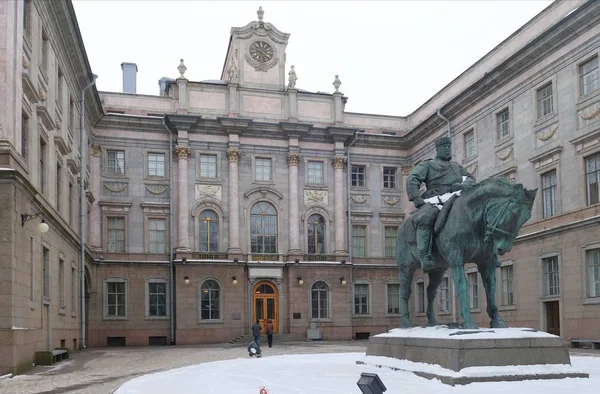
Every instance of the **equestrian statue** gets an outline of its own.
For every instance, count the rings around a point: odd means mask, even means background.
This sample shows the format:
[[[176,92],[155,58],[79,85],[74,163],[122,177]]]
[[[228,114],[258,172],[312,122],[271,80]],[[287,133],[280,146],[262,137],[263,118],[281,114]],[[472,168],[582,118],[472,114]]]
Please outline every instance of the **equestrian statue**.
[[[435,140],[436,158],[419,162],[407,177],[406,188],[409,199],[417,209],[404,222],[398,236],[396,259],[400,274],[400,302],[401,326],[405,328],[411,327],[408,306],[414,273],[419,268],[430,277],[427,289],[427,325],[438,325],[433,308],[437,289],[444,277],[446,270],[450,268],[460,303],[460,311],[463,321],[461,328],[473,329],[477,327],[470,313],[467,290],[468,286],[464,270],[464,263],[475,263],[481,276],[487,299],[487,312],[491,320],[490,328],[503,328],[507,325],[499,314],[495,300],[496,270],[500,265],[498,255],[503,255],[511,250],[519,230],[530,217],[537,189],[527,190],[520,184],[513,183],[501,177],[490,178],[478,183],[468,170],[458,163],[451,161],[451,138],[442,137]],[[423,183],[426,189],[421,195],[420,188]]]

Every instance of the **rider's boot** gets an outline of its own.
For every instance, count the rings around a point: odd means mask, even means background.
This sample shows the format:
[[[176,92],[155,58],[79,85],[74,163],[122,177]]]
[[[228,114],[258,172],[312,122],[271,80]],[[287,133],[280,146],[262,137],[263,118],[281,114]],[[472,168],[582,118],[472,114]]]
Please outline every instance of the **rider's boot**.
[[[436,268],[436,264],[431,254],[431,229],[424,227],[418,227],[416,236],[417,240],[417,248],[421,265],[422,270],[424,273],[432,270]]]

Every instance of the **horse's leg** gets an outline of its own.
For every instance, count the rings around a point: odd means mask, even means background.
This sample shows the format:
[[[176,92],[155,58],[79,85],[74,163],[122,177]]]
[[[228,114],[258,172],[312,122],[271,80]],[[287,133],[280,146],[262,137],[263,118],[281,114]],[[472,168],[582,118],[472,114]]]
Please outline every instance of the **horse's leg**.
[[[496,291],[496,263],[492,261],[480,267],[479,271],[482,277],[482,281],[486,292],[487,306],[487,313],[491,320],[490,325],[491,328],[506,328],[507,326],[505,322],[500,315],[499,315],[495,297]]]
[[[429,279],[429,283],[427,289],[427,310],[426,315],[428,320],[427,325],[430,326],[434,326],[438,325],[438,323],[435,316],[434,307],[437,290],[444,277],[446,269],[437,269],[432,271],[428,273]]]
[[[472,318],[469,307],[467,288],[467,282],[462,261],[458,262],[453,261],[451,264],[453,281],[457,293],[459,297],[460,310],[463,321],[460,327],[467,329],[473,329],[478,328]]]
[[[408,253],[403,253],[406,259],[404,263],[400,268],[400,272],[399,276],[400,282],[400,302],[401,324],[401,328],[408,328],[412,327],[409,317],[409,311],[408,304],[411,294],[413,277],[417,266],[413,264],[414,260],[409,251]]]

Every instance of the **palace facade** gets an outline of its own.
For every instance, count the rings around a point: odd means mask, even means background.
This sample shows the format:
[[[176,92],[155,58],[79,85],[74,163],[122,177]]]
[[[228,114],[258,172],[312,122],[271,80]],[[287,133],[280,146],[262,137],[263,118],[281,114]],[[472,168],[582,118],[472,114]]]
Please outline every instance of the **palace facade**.
[[[450,131],[455,157],[479,179],[502,176],[539,190],[532,215],[498,270],[497,302],[508,325],[532,327],[569,338],[597,338],[600,328],[600,13],[600,3],[593,1],[556,1],[406,117],[346,112],[340,79],[332,74],[332,93],[299,90],[284,58],[290,36],[264,20],[261,8],[257,20],[232,30],[222,73],[216,80],[188,81],[184,59],[174,65],[179,75],[161,79],[157,96],[135,93],[137,65],[123,62],[124,92],[97,92],[71,1],[0,1],[0,170],[0,355],[0,373],[25,370],[37,351],[58,348],[190,344],[230,341],[247,333],[254,320],[274,319],[277,334],[328,340],[361,339],[399,326],[399,286],[395,262],[397,229],[414,208],[405,195],[405,178],[414,164],[435,154],[433,140]],[[467,271],[470,310],[483,328],[489,324],[480,276],[472,266]],[[446,277],[439,291],[436,307],[442,322],[460,321],[451,276]],[[413,324],[424,324],[427,275],[416,274],[411,302]]]

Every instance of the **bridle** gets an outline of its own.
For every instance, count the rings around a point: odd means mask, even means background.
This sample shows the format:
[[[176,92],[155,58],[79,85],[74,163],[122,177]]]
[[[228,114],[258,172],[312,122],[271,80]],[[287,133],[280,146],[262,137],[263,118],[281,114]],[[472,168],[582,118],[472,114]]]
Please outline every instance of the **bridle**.
[[[485,231],[484,242],[486,243],[490,242],[495,232],[501,233],[505,235],[511,235],[511,233],[498,227],[499,222],[508,208],[512,203],[517,201],[517,192],[515,192],[502,208],[501,210],[491,222],[486,222]],[[488,215],[484,214],[484,218]]]

